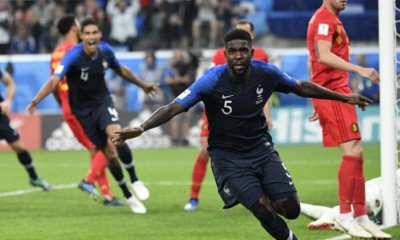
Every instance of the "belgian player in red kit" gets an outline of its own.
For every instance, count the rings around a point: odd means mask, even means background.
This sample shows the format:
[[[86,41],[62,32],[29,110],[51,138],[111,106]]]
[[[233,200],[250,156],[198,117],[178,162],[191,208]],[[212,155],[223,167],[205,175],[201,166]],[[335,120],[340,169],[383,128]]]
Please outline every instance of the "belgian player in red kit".
[[[201,148],[198,154],[193,168],[190,198],[189,202],[184,206],[184,211],[194,211],[197,209],[200,190],[204,179],[206,174],[208,159],[209,161],[209,156],[207,150],[207,142],[209,134],[208,125],[208,120],[204,111],[202,117],[202,122],[200,132],[200,142]],[[226,63],[225,53],[225,47],[217,49],[212,59],[211,68],[217,65],[221,65]],[[255,37],[253,24],[250,21],[242,20],[235,24],[235,29],[242,29],[250,33],[251,37],[254,39]],[[253,46],[254,51],[253,58],[254,59],[266,62],[270,62],[267,53],[260,47]],[[268,102],[264,107],[264,112],[265,112],[268,126],[268,130],[272,128],[272,122],[270,114],[270,107]]]
[[[382,239],[390,239],[390,235],[380,231],[376,225],[368,219],[365,202],[365,181],[363,171],[363,157],[361,136],[355,107],[341,102],[326,100],[313,99],[312,101],[315,111],[310,120],[319,120],[323,134],[323,146],[328,147],[339,147],[342,155],[341,163],[338,172],[338,197],[340,209],[340,214],[335,223],[335,228],[354,237]],[[350,63],[350,42],[343,25],[338,17],[340,12],[345,9],[347,1],[343,0],[323,0],[323,4],[315,13],[309,22],[307,34],[307,47],[309,51],[309,69],[311,80],[315,83],[342,94],[352,94],[349,84],[349,72],[355,73],[370,80],[377,85],[380,81],[378,72],[372,68],[366,68]]]
[[[107,206],[115,206],[124,205],[123,202],[115,198],[110,190],[109,182],[105,171],[108,163],[107,159],[101,151],[97,151],[94,144],[89,140],[77,119],[72,112],[69,104],[68,85],[65,77],[59,83],[54,93],[55,98],[60,105],[62,109],[64,119],[70,128],[77,140],[90,152],[91,160],[91,166],[86,178],[87,181],[92,182],[96,181],[100,189],[101,193],[105,197],[104,204]],[[80,25],[73,15],[67,15],[61,18],[57,24],[58,31],[64,38],[63,42],[55,49],[51,55],[51,74],[52,74],[61,61],[64,55],[79,42],[79,27]]]

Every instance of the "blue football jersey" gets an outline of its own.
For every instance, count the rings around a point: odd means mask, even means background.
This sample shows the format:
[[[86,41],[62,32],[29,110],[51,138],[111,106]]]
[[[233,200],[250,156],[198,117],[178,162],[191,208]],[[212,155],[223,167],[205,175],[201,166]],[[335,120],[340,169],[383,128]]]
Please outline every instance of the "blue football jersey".
[[[66,76],[69,89],[69,101],[74,114],[80,114],[84,115],[88,114],[93,107],[104,101],[108,101],[111,99],[105,80],[105,74],[108,69],[117,69],[120,67],[120,63],[116,58],[114,52],[109,44],[101,41],[98,46],[99,50],[97,55],[92,58],[85,54],[83,48],[83,44],[81,43],[77,45],[67,52],[59,65],[55,70],[55,75],[61,78]]]
[[[4,78],[3,77],[3,72],[0,68],[0,79]],[[1,91],[0,93],[0,101],[1,103],[4,99],[2,96]]]
[[[239,82],[233,79],[229,76],[227,64],[217,66],[209,70],[200,78],[174,100],[180,104],[186,109],[188,109],[200,101],[204,102],[206,114],[209,122],[209,150],[218,149],[227,149],[231,151],[246,152],[260,144],[264,144],[271,139],[266,122],[266,118],[264,113],[263,108],[268,99],[274,91],[289,93],[296,87],[297,80],[282,72],[279,68],[272,64],[255,60],[251,60],[250,68],[251,72],[250,77],[248,82]]]

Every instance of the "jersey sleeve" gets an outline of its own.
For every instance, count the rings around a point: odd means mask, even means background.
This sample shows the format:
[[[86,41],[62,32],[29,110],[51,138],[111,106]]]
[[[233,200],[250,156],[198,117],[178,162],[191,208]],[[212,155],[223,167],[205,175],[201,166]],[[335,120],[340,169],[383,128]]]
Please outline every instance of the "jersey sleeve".
[[[267,64],[267,65],[272,76],[276,81],[275,91],[286,93],[292,92],[294,88],[295,88],[297,84],[297,80],[284,72],[276,66],[272,64]]]
[[[78,56],[78,52],[77,48],[73,48],[65,54],[60,63],[56,68],[53,75],[58,76],[56,77],[62,78],[66,75],[69,69]]]
[[[106,56],[109,61],[109,65],[111,69],[116,69],[120,68],[121,64],[120,63],[116,57],[114,51],[111,46],[107,43],[102,41],[100,46],[101,48],[104,52]]]
[[[334,34],[336,30],[337,24],[334,18],[330,15],[325,14],[321,14],[317,16],[316,17],[313,24],[314,30],[314,41],[321,40],[332,41],[333,37]]]
[[[215,68],[208,70],[205,74],[196,81],[184,91],[175,99],[176,102],[180,104],[187,110],[202,100],[205,95],[211,91],[217,79],[216,80],[216,75],[214,72]]]

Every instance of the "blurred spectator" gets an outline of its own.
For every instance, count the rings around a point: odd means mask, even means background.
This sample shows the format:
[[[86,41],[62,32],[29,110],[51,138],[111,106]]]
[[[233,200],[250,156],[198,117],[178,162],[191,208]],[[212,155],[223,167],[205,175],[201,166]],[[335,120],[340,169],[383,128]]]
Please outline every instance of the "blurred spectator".
[[[76,7],[77,3],[78,0],[55,0],[56,4],[60,7],[67,13],[71,13],[75,12]]]
[[[166,83],[170,86],[173,96],[176,97],[195,81],[195,78],[198,65],[198,60],[196,56],[188,52],[179,49],[175,50],[169,66],[169,73],[166,77]],[[171,131],[172,141],[174,145],[180,145],[187,146],[189,143],[187,139],[192,119],[194,114],[195,108],[193,108],[185,113],[175,117],[171,121]]]
[[[37,43],[39,52],[43,53],[50,52],[53,48],[56,45],[50,41],[49,34],[49,29],[54,19],[54,14],[56,7],[55,3],[52,1],[43,0],[39,0],[30,7],[28,14],[28,19],[27,24],[28,24],[34,38]]]
[[[7,54],[11,43],[12,29],[12,17],[8,2],[8,1],[4,0],[0,0],[0,54]]]
[[[50,25],[54,18],[54,13],[56,5],[53,1],[41,0],[37,0],[30,8],[31,14],[36,16],[41,27],[45,29]]]
[[[217,38],[220,24],[219,24],[216,13],[216,10],[218,6],[218,0],[196,0],[196,4],[198,8],[197,18],[194,19],[192,29],[192,34],[194,41],[194,47],[207,47],[207,45],[202,42],[208,41],[208,47],[211,48],[215,48],[217,45]],[[208,35],[206,39],[202,38],[205,31]],[[203,29],[207,27],[207,30]]]
[[[81,22],[84,18],[88,16],[88,14],[87,14],[85,5],[82,3],[78,3],[75,7],[74,12],[75,16],[78,20],[79,21]]]
[[[153,16],[155,11],[154,0],[139,0],[140,8],[140,14],[144,19],[143,27],[144,29],[144,34],[145,36],[149,36],[153,30],[153,26],[152,22]]]
[[[173,48],[180,47],[180,43],[182,35],[182,19],[180,13],[180,0],[156,0],[157,11],[158,11],[156,18],[157,18],[156,32],[160,34],[157,40],[163,40],[157,42],[159,47],[164,48]]]
[[[102,41],[110,42],[109,35],[110,37],[111,27],[110,21],[109,19],[105,12],[102,8],[98,8],[96,12],[96,16],[95,18],[102,33]]]
[[[111,44],[118,45],[122,45],[127,46],[129,51],[133,51],[136,47],[134,46],[138,36],[136,25],[136,18],[139,11],[139,4],[137,0],[130,1],[129,5],[126,0],[109,0],[108,2],[106,11],[109,16],[111,20],[111,31],[110,38]]]
[[[27,12],[26,19],[26,23],[32,34],[38,47],[38,52],[44,53],[48,52],[46,47],[46,43],[44,41],[44,36],[46,35],[45,30],[46,28],[40,24],[39,19],[39,15],[38,17],[37,12],[30,8]]]
[[[195,3],[196,0],[180,0],[180,13],[182,21],[182,25],[181,48],[187,48],[193,45],[192,30],[193,21],[197,15],[197,6]]]
[[[165,77],[166,70],[163,66],[157,64],[157,60],[154,51],[148,50],[145,55],[144,61],[139,67],[139,78],[144,81],[150,83],[156,83],[160,84],[160,88],[162,92],[158,93],[155,97],[151,97],[146,94],[144,102],[145,106],[149,108],[152,113],[161,106],[167,104],[171,98],[170,88],[167,84],[166,86]]]
[[[21,23],[23,24],[18,24],[18,26],[16,26],[16,34],[12,41],[10,48],[10,53],[13,54],[30,54],[37,53],[37,49],[36,42],[34,38],[30,33],[28,28],[25,24]]]
[[[94,18],[98,17],[97,16],[97,12],[99,8],[96,0],[85,0],[86,13]]]
[[[218,28],[221,33],[221,35],[231,29],[232,25],[232,19],[233,15],[232,10],[232,4],[231,0],[220,0],[216,10],[217,19],[219,24]],[[218,43],[218,46],[222,45],[222,41],[221,43]],[[216,38],[219,39],[219,38],[220,37]]]
[[[356,74],[351,74],[350,79],[350,87],[352,90],[354,94],[358,94],[363,95],[369,98],[374,101],[374,104],[379,104],[380,100],[379,95],[379,85],[375,84],[373,84],[370,80],[363,78]],[[369,66],[367,62],[366,63],[365,55],[363,54],[358,54],[357,57],[357,65],[364,67],[365,67]],[[370,66],[373,67],[375,66]]]

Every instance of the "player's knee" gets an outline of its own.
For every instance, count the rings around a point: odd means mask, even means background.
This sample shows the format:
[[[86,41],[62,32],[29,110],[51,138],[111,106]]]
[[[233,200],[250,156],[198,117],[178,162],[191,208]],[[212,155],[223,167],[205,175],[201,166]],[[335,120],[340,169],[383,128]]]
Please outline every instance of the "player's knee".
[[[257,201],[249,209],[258,220],[262,223],[266,224],[270,223],[275,220],[276,216],[276,214],[271,208],[272,212],[265,206],[261,204],[261,203]]]
[[[282,202],[282,206],[285,210],[285,214],[284,214],[287,219],[296,219],[300,214],[300,205],[298,201],[293,197],[288,197],[287,199]]]

